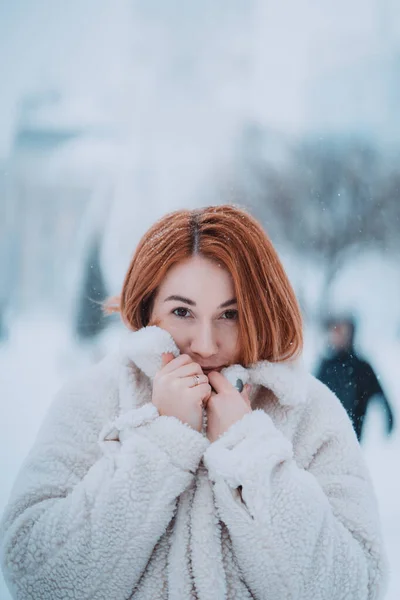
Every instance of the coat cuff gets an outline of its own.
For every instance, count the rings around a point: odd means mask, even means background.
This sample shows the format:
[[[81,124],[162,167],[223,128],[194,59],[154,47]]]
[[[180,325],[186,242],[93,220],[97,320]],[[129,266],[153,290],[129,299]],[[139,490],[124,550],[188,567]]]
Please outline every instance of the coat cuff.
[[[138,408],[132,409],[123,413],[105,426],[104,426],[99,435],[99,443],[116,441],[117,442],[122,442],[126,432],[130,431],[154,420],[159,416],[158,410],[153,404],[149,402]]]
[[[167,454],[174,465],[186,471],[195,472],[204,453],[210,443],[206,437],[174,417],[160,416],[156,407],[150,402],[141,407],[127,411],[102,429],[99,436],[99,442],[101,446],[109,451],[119,451],[120,447],[136,434],[147,439]]]
[[[195,473],[204,454],[210,443],[208,439],[202,434],[192,428],[188,425],[183,423],[177,418],[168,416],[160,416],[154,421],[141,429],[140,434],[144,436],[151,441],[168,454],[173,464],[186,471]]]
[[[263,476],[277,464],[291,458],[293,454],[291,442],[275,427],[271,418],[263,410],[259,409],[245,415],[242,419],[231,426],[217,441],[213,442],[205,452],[204,461],[212,481],[217,482],[223,479],[230,487],[235,489],[256,478]]]

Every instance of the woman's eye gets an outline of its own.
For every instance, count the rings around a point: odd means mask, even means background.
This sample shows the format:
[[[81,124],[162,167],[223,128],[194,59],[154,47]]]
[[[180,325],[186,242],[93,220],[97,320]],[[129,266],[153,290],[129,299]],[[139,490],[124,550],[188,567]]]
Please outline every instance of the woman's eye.
[[[223,319],[232,320],[236,320],[238,316],[238,311],[236,310],[229,310],[224,312],[222,316]]]
[[[179,307],[173,310],[173,314],[177,316],[177,317],[184,318],[188,317],[190,315],[190,311],[187,309],[183,307]]]

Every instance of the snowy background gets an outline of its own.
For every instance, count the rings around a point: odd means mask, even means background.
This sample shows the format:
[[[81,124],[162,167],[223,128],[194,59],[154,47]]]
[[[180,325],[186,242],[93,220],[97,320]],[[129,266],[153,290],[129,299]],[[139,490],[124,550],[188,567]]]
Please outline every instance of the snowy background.
[[[400,6],[397,0],[212,0],[69,0],[4,0],[0,5],[0,382],[1,421],[0,512],[5,506],[15,475],[31,445],[53,395],[63,382],[116,346],[122,329],[117,320],[102,318],[97,302],[119,291],[128,260],[140,236],[156,217],[171,209],[232,201],[247,207],[264,223],[282,258],[302,305],[306,332],[305,359],[312,370],[325,346],[320,320],[328,311],[353,311],[359,324],[357,349],[373,363],[400,423]],[[392,571],[387,600],[400,598],[400,500],[397,478],[400,449],[400,432],[385,438],[383,414],[373,405],[367,416],[364,453],[374,479]],[[10,600],[4,582],[0,579],[0,600]]]

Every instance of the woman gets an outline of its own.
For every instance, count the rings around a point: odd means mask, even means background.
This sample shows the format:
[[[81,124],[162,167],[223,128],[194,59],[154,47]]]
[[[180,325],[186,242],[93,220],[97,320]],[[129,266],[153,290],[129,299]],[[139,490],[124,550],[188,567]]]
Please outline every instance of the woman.
[[[386,574],[375,496],[351,423],[338,399],[322,384],[304,371],[298,358],[302,348],[301,316],[294,294],[276,252],[258,223],[245,212],[229,205],[169,214],[153,226],[140,242],[127,273],[118,305],[123,321],[131,331],[119,353],[109,356],[59,393],[18,478],[2,523],[3,569],[15,599],[175,599],[370,600],[384,597]]]

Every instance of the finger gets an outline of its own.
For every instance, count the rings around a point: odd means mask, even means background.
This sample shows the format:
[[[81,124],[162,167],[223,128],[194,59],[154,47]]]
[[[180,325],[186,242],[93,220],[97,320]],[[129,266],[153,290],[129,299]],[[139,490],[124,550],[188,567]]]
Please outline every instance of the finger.
[[[175,358],[173,354],[171,353],[163,353],[161,357],[162,361],[162,367],[164,367],[169,363]]]
[[[210,391],[206,397],[202,398],[202,404],[205,409],[209,408],[208,407],[209,400],[211,399],[212,395],[212,391]]]
[[[201,373],[200,374],[194,373],[196,374],[190,374],[189,376],[182,378],[182,382],[185,386],[190,388],[199,386],[200,385],[206,383],[208,384],[208,377],[205,375]]]
[[[207,408],[209,407],[209,403],[216,397],[217,397],[217,395],[216,393],[210,385],[210,390],[211,390],[209,395],[205,403],[202,404]]]
[[[241,393],[243,394],[241,395],[249,396],[251,389],[251,384],[247,384],[249,383],[245,384],[243,389]]]
[[[163,368],[163,374],[166,374],[171,372],[187,363],[192,362],[191,358],[187,355],[185,354],[181,354],[183,355],[179,355],[176,359],[175,356],[170,362],[167,358],[167,363]],[[167,354],[167,356],[172,354],[170,353],[165,353]],[[162,357],[163,358],[165,354],[163,354]]]
[[[174,371],[174,376],[181,378],[184,378],[195,375],[203,375],[203,372],[201,367],[198,363],[192,362],[190,363],[182,366],[178,368]],[[208,377],[207,380],[208,382]]]
[[[224,393],[232,392],[232,390],[237,390],[232,385],[220,372],[213,371],[208,374],[208,378],[211,385],[217,393]]]
[[[250,401],[250,397],[251,387],[253,387],[249,384],[246,384],[244,387],[243,392],[242,390],[241,395],[249,407],[251,403]]]
[[[203,402],[207,402],[211,395],[211,386],[207,383],[202,383],[198,385],[189,389],[190,393],[192,396],[197,398]]]

